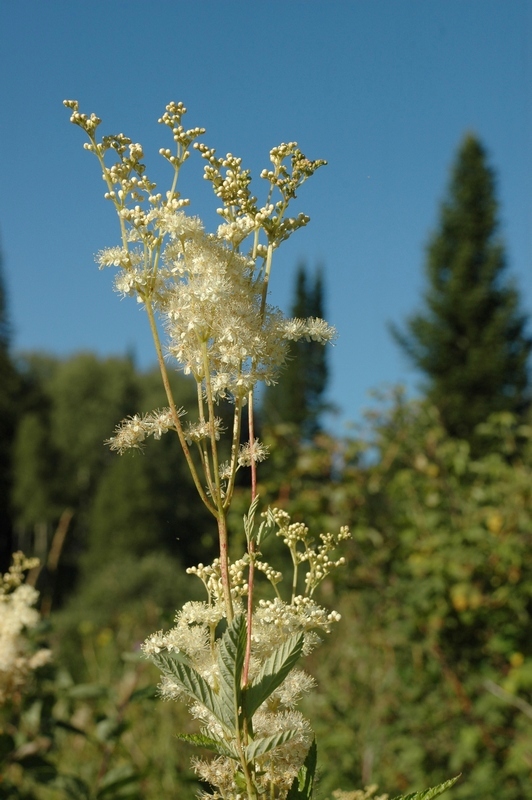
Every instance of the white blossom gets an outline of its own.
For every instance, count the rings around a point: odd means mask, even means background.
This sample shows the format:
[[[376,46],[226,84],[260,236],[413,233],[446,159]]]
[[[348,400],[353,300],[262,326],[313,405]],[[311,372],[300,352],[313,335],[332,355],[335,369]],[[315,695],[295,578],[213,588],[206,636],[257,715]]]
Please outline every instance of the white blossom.
[[[48,662],[51,657],[51,651],[43,648],[33,652],[26,633],[38,624],[40,617],[38,611],[33,607],[38,600],[39,594],[34,587],[23,583],[23,570],[31,568],[37,562],[26,559],[19,552],[14,559],[14,564],[9,573],[0,578],[0,705],[4,704],[17,691],[22,689],[32,671]]]

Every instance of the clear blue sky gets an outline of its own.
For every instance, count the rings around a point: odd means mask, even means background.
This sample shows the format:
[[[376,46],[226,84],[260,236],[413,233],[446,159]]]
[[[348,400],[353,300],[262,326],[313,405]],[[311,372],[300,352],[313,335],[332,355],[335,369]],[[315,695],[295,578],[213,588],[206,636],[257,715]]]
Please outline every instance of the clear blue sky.
[[[0,114],[1,177],[0,230],[15,350],[42,349],[62,356],[85,348],[104,354],[134,352],[141,367],[153,362],[146,323],[134,301],[121,300],[110,290],[112,275],[97,271],[92,254],[119,239],[112,206],[102,199],[103,187],[95,159],[82,150],[83,134],[69,123],[62,99],[78,98],[82,110],[102,116],[106,133],[122,131],[145,146],[149,174],[156,175],[162,188],[167,173],[156,150],[169,143],[156,121],[169,100],[182,100],[188,108],[188,123],[207,127],[206,141],[220,153],[238,153],[258,176],[273,145],[295,139],[310,158],[325,158],[330,163],[301,190],[298,209],[311,214],[311,223],[279,251],[273,278],[273,302],[285,308],[290,304],[296,263],[325,264],[328,319],[338,327],[340,337],[331,355],[331,395],[347,419],[358,419],[371,388],[403,381],[413,388],[419,380],[387,332],[388,322],[400,323],[421,304],[424,248],[437,220],[458,143],[467,131],[475,132],[485,145],[497,174],[503,236],[506,242],[510,273],[516,277],[526,311],[532,313],[532,171],[531,167],[532,5],[525,0],[202,0],[192,3],[179,0],[93,0],[90,4],[68,0],[3,0],[0,4],[1,109]],[[192,211],[217,224],[200,159],[189,159],[181,188],[192,200]]]

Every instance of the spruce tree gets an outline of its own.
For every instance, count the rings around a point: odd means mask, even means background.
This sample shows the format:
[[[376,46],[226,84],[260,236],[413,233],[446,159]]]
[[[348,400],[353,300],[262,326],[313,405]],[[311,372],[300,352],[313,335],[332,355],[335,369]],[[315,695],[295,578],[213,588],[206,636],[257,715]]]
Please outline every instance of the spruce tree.
[[[10,353],[10,328],[6,292],[3,274],[3,258],[0,250],[0,532],[0,572],[5,572],[11,560],[11,553],[14,548],[11,502],[12,468],[12,453],[14,433],[17,420],[17,406],[19,398],[19,378]]]
[[[499,238],[494,174],[488,164],[483,146],[475,136],[467,135],[461,144],[453,171],[447,198],[442,205],[439,228],[430,241],[426,261],[427,288],[424,297],[426,309],[407,320],[407,332],[391,329],[394,336],[415,364],[427,377],[426,394],[440,410],[443,422],[449,434],[476,443],[474,428],[494,412],[508,411],[521,416],[529,401],[529,381],[527,363],[532,343],[525,331],[527,319],[519,307],[519,296],[514,284],[507,279],[504,248]]]
[[[287,423],[297,429],[300,438],[309,440],[320,431],[320,416],[325,407],[323,400],[328,378],[327,351],[322,345],[313,341],[303,340],[291,343],[288,361],[283,372],[279,376],[278,385],[266,391],[262,408],[263,423],[267,427],[273,427],[279,422]],[[315,317],[324,318],[324,294],[322,270],[318,269],[313,280],[309,279],[305,265],[301,264],[297,271],[291,315],[298,318]]]

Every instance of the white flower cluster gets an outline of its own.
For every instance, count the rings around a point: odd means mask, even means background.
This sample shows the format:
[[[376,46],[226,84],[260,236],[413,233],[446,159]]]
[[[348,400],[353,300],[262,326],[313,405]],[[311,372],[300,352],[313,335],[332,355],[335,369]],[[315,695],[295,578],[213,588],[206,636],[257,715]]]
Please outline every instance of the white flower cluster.
[[[185,438],[188,444],[197,443],[203,440],[211,437],[211,425],[206,421],[196,423],[189,423],[185,431]],[[221,433],[225,430],[223,426],[223,420],[216,416],[212,421],[212,427],[214,430],[214,439],[219,441]]]
[[[252,444],[248,442],[241,445],[238,457],[238,465],[241,467],[249,467],[253,462],[258,463],[263,461],[267,458],[269,451],[269,447],[265,445],[259,440],[255,439]]]
[[[293,668],[253,716],[254,737],[267,737],[286,730],[297,731],[293,738],[256,759],[256,773],[258,784],[264,790],[274,785],[281,796],[289,789],[305,758],[313,737],[309,723],[295,707],[303,695],[314,687],[314,680],[301,669]],[[187,602],[177,614],[174,627],[166,633],[160,631],[150,636],[144,643],[142,649],[147,656],[167,653],[176,655],[181,654],[216,692],[220,684],[218,657],[219,640],[215,639],[215,631],[225,613],[221,592],[217,602]],[[305,636],[303,652],[308,653],[320,641],[315,630],[330,631],[330,625],[341,618],[336,612],[328,613],[310,598],[299,596],[289,605],[279,600],[261,601],[253,619],[253,654],[250,665],[249,680],[253,681],[267,658],[294,635],[303,632]],[[209,761],[195,759],[194,764],[197,774],[219,790],[223,798],[237,798],[235,778],[239,763],[229,758],[222,757]],[[224,740],[224,732],[219,722],[205,706],[189,698],[178,683],[166,674],[159,686],[160,695],[166,699],[178,699],[189,703],[192,716],[200,721],[204,735]],[[198,575],[213,591],[213,579],[217,578],[219,567],[217,563],[209,567],[201,565],[188,571]],[[242,559],[231,566],[233,581],[243,583],[242,571],[248,560]],[[236,600],[235,613],[242,613],[242,605]]]
[[[37,565],[36,560],[25,559],[22,553],[15,553],[14,563],[9,572],[0,578],[0,706],[4,703],[23,687],[32,671],[48,662],[51,657],[51,651],[43,648],[32,653],[26,634],[27,630],[35,627],[39,621],[39,612],[33,607],[40,594],[31,586],[23,583],[23,571]]]
[[[348,526],[342,526],[337,534],[332,534],[328,532],[319,534],[321,542],[316,548],[309,532],[308,527],[301,522],[292,522],[289,514],[282,509],[274,508],[269,511],[278,527],[277,536],[282,538],[285,545],[289,548],[295,569],[300,564],[307,562],[309,566],[305,579],[305,590],[307,595],[311,596],[323,579],[334,569],[345,564],[345,558],[332,559],[329,554],[337,548],[340,543],[352,537]]]
[[[152,435],[155,439],[160,439],[163,434],[170,430],[176,430],[172,412],[168,407],[164,409],[152,411],[143,416],[135,415],[124,420],[117,426],[113,437],[106,441],[111,450],[116,450],[121,454],[132,448],[141,449],[145,439]],[[186,413],[182,408],[177,413],[181,417]]]
[[[183,257],[169,263],[169,268],[175,272],[182,270],[182,279],[169,283],[164,310],[169,338],[168,351],[181,364],[185,374],[192,374],[199,383],[208,381],[215,397],[245,397],[258,381],[272,382],[287,355],[287,347],[281,331],[282,314],[268,305],[261,315],[262,287],[253,280],[252,265],[248,259],[236,253],[214,238],[207,237],[201,242],[191,242],[186,245]]]
[[[297,731],[296,735],[288,742],[255,759],[257,786],[260,792],[260,796],[285,797],[305,758],[313,738],[313,734],[310,724],[298,711],[284,710],[274,714],[260,710],[254,717],[254,731],[257,736],[264,737],[276,735],[284,731]],[[237,762],[229,758],[219,757],[209,761],[203,759],[195,758],[192,763],[198,777],[220,790],[212,793],[201,792],[198,797],[202,800],[248,800],[248,792],[240,792],[237,788],[242,779],[235,781],[237,769]],[[205,722],[204,715],[198,706],[198,720]]]
[[[285,603],[279,597],[272,600],[260,600],[254,616],[252,639],[254,647],[254,653],[262,658],[266,657],[273,648],[281,644],[292,635],[303,631],[305,635],[303,652],[308,655],[321,641],[317,633],[319,629],[329,634],[332,623],[338,622],[341,618],[340,614],[336,611],[328,612],[308,596],[297,595],[291,603]]]

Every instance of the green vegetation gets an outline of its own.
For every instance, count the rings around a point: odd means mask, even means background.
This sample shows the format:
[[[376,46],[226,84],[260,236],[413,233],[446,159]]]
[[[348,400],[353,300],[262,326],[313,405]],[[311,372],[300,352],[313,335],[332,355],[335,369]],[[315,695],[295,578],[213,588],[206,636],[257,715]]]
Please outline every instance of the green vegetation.
[[[320,741],[320,797],[328,797],[334,789],[374,783],[389,792],[436,784],[461,771],[464,777],[453,790],[453,796],[465,800],[479,797],[516,800],[525,796],[530,778],[532,691],[532,648],[528,634],[532,605],[532,429],[507,413],[495,415],[477,431],[489,444],[489,454],[473,458],[468,443],[448,436],[437,409],[426,402],[409,402],[399,393],[381,410],[370,414],[364,436],[343,442],[321,435],[313,446],[302,444],[292,472],[296,487],[292,498],[271,475],[259,488],[260,494],[290,511],[294,520],[312,515],[317,529],[329,529],[345,518],[352,520],[354,537],[345,575],[323,583],[324,599],[340,609],[343,619],[325,657],[311,663],[321,691],[307,709]],[[168,742],[168,729],[176,723],[176,709],[165,704],[155,714],[152,705],[156,672],[134,654],[139,642],[152,630],[170,622],[174,608],[191,594],[179,562],[190,556],[178,541],[170,542],[164,525],[152,527],[153,547],[127,514],[116,516],[108,552],[92,521],[107,513],[100,494],[113,496],[118,463],[126,486],[135,486],[140,465],[150,458],[149,451],[135,457],[110,460],[83,511],[87,534],[84,540],[77,538],[81,527],[72,525],[62,558],[71,559],[73,551],[84,551],[78,582],[62,594],[45,637],[56,654],[56,665],[43,668],[40,690],[20,700],[21,723],[17,754],[24,743],[51,739],[45,752],[37,751],[52,772],[71,776],[42,793],[34,779],[46,773],[42,761],[29,762],[23,774],[31,798],[84,796],[79,780],[91,787],[104,759],[100,780],[124,779],[108,796],[154,797],[171,789],[188,800],[198,787],[187,767],[187,743]],[[186,496],[176,499],[176,520],[187,508]],[[334,461],[336,469],[332,487],[323,482]],[[10,780],[15,780],[17,759],[11,752]],[[197,733],[182,716],[180,730]],[[156,501],[147,509],[156,521]],[[139,384],[149,383],[147,376],[135,376]]]
[[[473,459],[467,442],[448,437],[437,410],[426,402],[406,403],[399,395],[387,410],[373,418],[367,444],[373,463],[363,468],[356,458],[363,448],[360,441],[351,443],[355,456],[331,498],[341,514],[349,508],[355,521],[347,582],[329,588],[338,594],[343,620],[326,659],[316,663],[316,676],[326,693],[317,712],[321,722],[316,727],[326,762],[335,763],[335,776],[327,775],[327,787],[342,775],[342,787],[374,781],[383,787],[405,788],[461,772],[465,778],[452,792],[456,798],[501,798],[513,800],[526,797],[530,780],[532,650],[529,636],[532,588],[532,430],[507,413],[492,416],[477,433],[490,441],[490,453]]]
[[[532,421],[526,407],[529,388],[526,360],[530,349],[515,289],[502,285],[503,255],[494,238],[496,212],[492,181],[481,146],[470,136],[460,151],[450,196],[442,211],[442,229],[429,248],[427,314],[411,318],[408,335],[397,335],[428,378],[427,397],[412,402],[399,390],[376,401],[358,435],[345,440],[324,433],[320,417],[328,369],[322,351],[298,341],[279,391],[292,430],[276,424],[268,391],[262,422],[274,456],[258,474],[257,496],[278,509],[275,521],[295,560],[298,545],[311,550],[315,534],[351,524],[346,570],[325,575],[315,595],[343,615],[326,653],[309,658],[320,691],[303,705],[317,736],[287,794],[287,800],[310,800],[316,759],[319,777],[314,800],[387,800],[400,790],[410,800],[430,800],[451,787],[455,800],[522,800],[529,795],[532,766]],[[27,616],[28,648],[20,654],[21,669],[49,645],[55,658],[34,671],[24,690],[17,683],[0,710],[0,800],[158,800],[164,796],[190,800],[208,787],[189,767],[190,742],[236,758],[216,729],[209,739],[178,704],[155,702],[158,672],[140,652],[140,643],[150,635],[151,655],[178,688],[210,709],[222,727],[236,729],[242,742],[262,701],[270,698],[299,656],[305,638],[297,633],[265,656],[249,683],[241,681],[247,647],[241,613],[223,631],[218,618],[220,692],[213,692],[188,654],[159,653],[164,636],[191,634],[182,609],[170,634],[152,631],[171,626],[175,610],[194,597],[196,579],[185,576],[185,567],[215,555],[210,515],[190,499],[195,487],[170,436],[120,458],[102,446],[120,418],[166,405],[156,372],[140,373],[130,359],[101,359],[86,353],[64,360],[33,354],[12,365],[7,328],[0,325],[0,366],[10,378],[2,385],[2,401],[16,428],[0,427],[0,457],[13,527],[12,547],[40,557],[42,569],[31,571],[26,589],[36,584],[41,593],[42,624]],[[236,530],[247,513],[244,536],[260,549],[266,525],[255,527],[245,479],[236,483],[228,528]],[[304,269],[297,274],[294,316],[321,316],[322,276],[312,286]],[[296,735],[288,729],[253,738],[244,745],[244,761],[259,758]],[[288,552],[273,535],[272,561],[286,573],[292,565]],[[190,386],[182,377],[170,377],[177,405],[190,403]],[[289,522],[313,521],[289,541]],[[280,596],[302,590],[295,579],[292,586],[279,585]],[[0,291],[0,323],[6,320],[5,299]],[[195,571],[208,579],[208,566]]]

